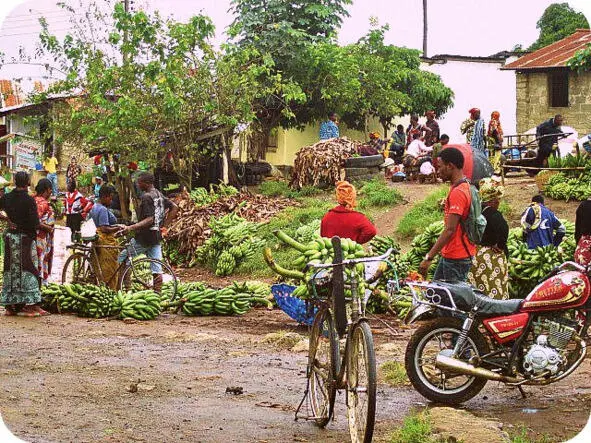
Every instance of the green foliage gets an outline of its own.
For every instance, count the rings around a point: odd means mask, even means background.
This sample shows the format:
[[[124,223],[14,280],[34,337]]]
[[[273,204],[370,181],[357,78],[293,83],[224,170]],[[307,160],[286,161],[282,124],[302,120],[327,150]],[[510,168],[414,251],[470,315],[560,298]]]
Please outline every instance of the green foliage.
[[[391,386],[398,387],[409,384],[409,382],[404,364],[396,361],[389,361],[382,364],[381,369],[383,375],[386,382]]]
[[[92,185],[92,181],[94,176],[93,173],[89,172],[90,173],[84,173],[79,175],[76,180],[78,188],[79,187],[87,187]]]
[[[522,425],[513,429],[509,436],[509,441],[512,443],[551,443],[555,440],[546,435],[541,436],[536,438],[529,435],[527,427]]]
[[[587,71],[591,70],[591,43],[587,47],[576,52],[572,58],[566,64],[579,72]]]
[[[443,213],[439,202],[446,197],[448,192],[448,187],[442,185],[439,189],[430,194],[423,200],[410,209],[403,217],[400,221],[396,232],[406,238],[411,238],[424,231],[426,227],[432,223],[443,219]]]
[[[385,180],[381,178],[377,178],[364,184],[359,190],[359,209],[366,209],[372,207],[382,207],[395,205],[401,202],[404,199],[398,190],[388,185]]]
[[[547,7],[542,16],[537,23],[537,27],[540,31],[539,37],[528,49],[528,51],[534,51],[544,47],[562,39],[572,34],[578,29],[589,29],[589,24],[584,14],[576,11],[566,3],[554,3]]]
[[[390,437],[389,443],[429,443],[437,441],[433,437],[431,423],[427,412],[423,412],[417,413],[413,412],[404,419],[402,427],[396,430]]]
[[[283,181],[265,181],[259,185],[258,192],[264,195],[271,197],[303,198],[315,196],[323,193],[325,191],[313,186],[305,186],[298,190],[294,190],[288,186],[287,182]]]

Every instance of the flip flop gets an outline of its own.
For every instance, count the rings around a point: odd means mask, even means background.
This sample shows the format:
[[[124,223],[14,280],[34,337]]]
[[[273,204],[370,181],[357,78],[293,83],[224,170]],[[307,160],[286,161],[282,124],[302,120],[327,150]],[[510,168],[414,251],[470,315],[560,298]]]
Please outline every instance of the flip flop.
[[[50,312],[46,311],[42,309],[40,309],[40,310],[36,312],[41,316],[46,316],[51,315]]]
[[[4,317],[5,316],[16,316],[17,314],[17,312],[11,310],[5,309]]]
[[[32,312],[22,311],[17,313],[17,316],[30,317],[38,317],[42,315],[38,312]]]

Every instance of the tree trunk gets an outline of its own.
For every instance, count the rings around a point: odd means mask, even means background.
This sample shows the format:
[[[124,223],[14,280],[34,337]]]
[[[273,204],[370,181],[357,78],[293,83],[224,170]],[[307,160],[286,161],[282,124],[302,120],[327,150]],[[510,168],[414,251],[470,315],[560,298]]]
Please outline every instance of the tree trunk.
[[[428,57],[427,47],[428,39],[428,0],[423,0],[423,57]]]
[[[221,141],[223,148],[223,168],[224,172],[223,177],[225,184],[229,184],[237,188],[240,188],[240,184],[235,170],[232,164],[231,159],[231,149],[230,145],[226,139],[226,134],[221,134]]]
[[[384,140],[388,138],[388,134],[387,136],[388,130],[388,125],[384,122],[382,122],[383,132],[384,130],[383,138]]]

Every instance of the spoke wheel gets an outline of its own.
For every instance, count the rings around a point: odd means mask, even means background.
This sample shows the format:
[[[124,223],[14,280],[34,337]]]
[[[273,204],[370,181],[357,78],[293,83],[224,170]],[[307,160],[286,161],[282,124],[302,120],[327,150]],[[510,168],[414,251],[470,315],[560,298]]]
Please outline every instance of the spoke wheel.
[[[178,286],[178,282],[173,270],[168,264],[159,260],[148,258],[132,259],[132,262],[127,265],[121,275],[119,285],[121,290],[137,292],[150,289],[154,289],[154,285],[152,271],[152,266],[160,266],[164,275],[172,282],[173,289],[170,297],[171,301],[175,298]]]
[[[70,283],[71,284],[93,284],[98,285],[98,278],[94,269],[88,257],[84,254],[78,252],[73,254],[66,260],[62,273],[62,284]]]
[[[486,384],[487,380],[464,374],[443,371],[435,366],[436,357],[441,353],[451,357],[454,348],[462,329],[462,323],[459,319],[447,318],[439,318],[420,327],[415,332],[408,343],[405,358],[405,365],[409,379],[417,391],[430,400],[438,403],[455,404],[461,403],[474,397]],[[467,362],[473,357],[480,357],[488,352],[488,345],[485,339],[478,330],[474,329],[469,335],[459,355],[460,360]]]
[[[322,308],[316,314],[309,338],[309,349],[308,370],[310,407],[316,423],[320,428],[327,425],[332,414],[336,393],[335,381],[337,372],[338,358],[338,347],[339,343],[336,334],[333,317],[328,309]]]
[[[376,388],[377,382],[375,354],[371,330],[367,322],[361,321],[353,330],[347,354],[347,408],[349,429],[352,443],[358,443],[371,442],[375,423],[376,395]]]

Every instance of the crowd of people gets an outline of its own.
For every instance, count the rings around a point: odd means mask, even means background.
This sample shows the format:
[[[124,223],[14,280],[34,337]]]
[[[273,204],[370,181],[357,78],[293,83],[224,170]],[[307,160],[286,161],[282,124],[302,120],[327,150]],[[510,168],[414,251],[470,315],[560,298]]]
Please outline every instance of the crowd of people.
[[[0,218],[8,224],[3,237],[5,247],[2,292],[0,298],[0,303],[5,309],[5,315],[35,317],[49,314],[41,306],[41,287],[47,284],[52,272],[56,215],[51,202],[54,185],[51,179],[43,178],[36,183],[34,194],[30,195],[31,179],[27,172],[21,171],[14,174],[14,188],[9,193],[4,186],[0,191]],[[117,271],[128,258],[128,250],[135,255],[144,254],[151,258],[162,260],[161,229],[177,215],[178,207],[154,188],[154,175],[146,172],[140,174],[136,184],[141,193],[137,216],[138,222],[130,225],[120,225],[110,208],[116,193],[114,188],[108,184],[100,187],[96,202],[77,191],[76,180],[77,175],[75,170],[68,178],[65,206],[66,224],[72,233],[72,242],[81,241],[80,232],[82,223],[90,219],[96,228],[96,238],[92,238],[93,257],[102,272],[96,277],[104,279],[103,283],[115,289],[119,283]],[[153,262],[151,266],[154,290],[159,291],[163,283],[162,268]],[[118,237],[128,233],[134,233],[130,248],[121,250]]]

